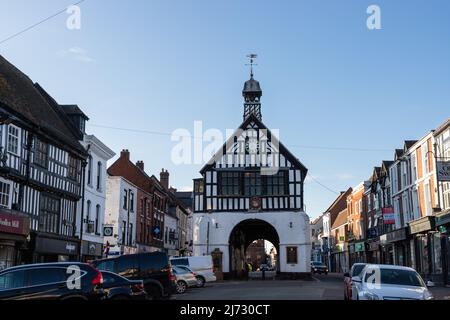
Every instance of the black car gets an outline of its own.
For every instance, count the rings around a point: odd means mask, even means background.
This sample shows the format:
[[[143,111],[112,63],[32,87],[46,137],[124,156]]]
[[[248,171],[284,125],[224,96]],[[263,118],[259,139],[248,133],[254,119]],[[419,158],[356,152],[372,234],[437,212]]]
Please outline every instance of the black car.
[[[107,271],[102,271],[103,281],[103,288],[105,292],[106,299],[111,300],[142,300],[146,299],[147,295],[144,289],[144,285],[142,280],[129,280],[121,276],[111,272]]]
[[[99,300],[104,298],[104,292],[102,288],[103,277],[100,271],[87,264],[75,262],[66,262],[62,263],[51,263],[24,265],[9,268],[0,272],[0,300]]]
[[[173,275],[171,266],[167,254],[162,252],[154,252],[150,253],[144,253],[125,255],[113,258],[96,260],[91,263],[99,270],[110,271],[130,280],[143,280],[145,290],[149,298],[158,300],[164,297],[169,297],[175,292],[176,284],[176,277]]]
[[[321,274],[323,273],[327,275],[328,273],[328,268],[323,262],[319,262],[316,261],[312,262],[311,263],[311,271],[313,274],[317,273]]]

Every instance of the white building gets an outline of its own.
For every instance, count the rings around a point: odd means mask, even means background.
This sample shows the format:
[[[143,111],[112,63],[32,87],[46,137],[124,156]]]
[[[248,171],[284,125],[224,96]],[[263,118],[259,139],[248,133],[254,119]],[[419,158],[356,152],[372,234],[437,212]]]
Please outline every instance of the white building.
[[[82,239],[81,248],[82,261],[86,261],[102,257],[104,240],[103,237],[103,231],[105,214],[106,196],[106,184],[107,178],[106,167],[107,161],[113,157],[115,153],[93,135],[85,135],[82,144],[86,149],[89,155],[85,169],[84,184],[85,187],[84,194],[84,204],[81,203],[83,199],[81,199],[77,207],[77,217],[81,217],[81,213],[83,209],[83,227],[81,235]],[[77,236],[80,236],[80,219],[77,219]]]
[[[247,246],[255,240],[262,239],[267,240],[274,244],[278,253],[278,262],[280,276],[301,276],[310,274],[311,243],[309,218],[304,211],[303,192],[303,183],[307,173],[306,167],[280,143],[276,135],[262,123],[260,99],[262,92],[258,81],[254,80],[253,75],[245,84],[243,92],[244,100],[244,121],[226,143],[201,170],[202,179],[194,179],[194,255],[207,255],[212,253],[222,257],[222,261],[214,260],[220,265],[225,276],[240,276],[245,264]]]
[[[136,217],[137,205],[136,201],[137,187],[122,177],[118,176],[108,176],[106,190],[106,207],[104,235],[104,239],[107,251],[109,248],[109,255],[136,253]]]
[[[169,256],[179,256],[178,245],[177,219],[176,214],[176,207],[170,207],[167,213],[165,213],[164,228],[164,247]]]

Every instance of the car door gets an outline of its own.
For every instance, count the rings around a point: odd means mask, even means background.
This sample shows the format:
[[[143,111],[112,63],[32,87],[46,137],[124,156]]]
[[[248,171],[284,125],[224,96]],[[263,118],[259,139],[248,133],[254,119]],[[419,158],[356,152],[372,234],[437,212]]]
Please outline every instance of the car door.
[[[138,261],[137,257],[140,255],[125,255],[123,256],[122,256],[116,260],[116,273],[121,276],[128,279],[139,279],[139,268]]]
[[[23,298],[27,300],[56,300],[70,293],[74,293],[80,289],[74,288],[69,288],[67,281],[66,268],[62,267],[39,267],[37,268],[31,268],[26,271],[28,287],[26,291],[27,291]]]
[[[365,272],[361,272],[359,275],[360,279],[361,277],[361,282],[359,282],[351,281],[352,296],[352,300],[358,300],[358,297],[359,293],[361,290],[365,276]],[[351,275],[352,277],[352,274]]]
[[[13,270],[9,271],[6,271],[0,274],[0,300],[21,300],[26,293],[26,275],[24,270]]]
[[[159,281],[166,290],[170,285],[169,276],[169,262],[166,254],[162,253],[152,253],[150,254],[141,254],[140,259],[141,279],[151,279]]]

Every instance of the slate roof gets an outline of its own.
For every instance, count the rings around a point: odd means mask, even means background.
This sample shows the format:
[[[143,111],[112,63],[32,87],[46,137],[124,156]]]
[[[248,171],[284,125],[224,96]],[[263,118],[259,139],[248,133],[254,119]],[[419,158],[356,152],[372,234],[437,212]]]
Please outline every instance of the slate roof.
[[[6,110],[38,131],[40,130],[49,136],[55,138],[77,150],[84,155],[85,150],[75,136],[64,119],[58,111],[56,107],[51,105],[48,100],[41,92],[38,85],[33,83],[31,79],[0,55],[0,105]]]
[[[348,211],[347,209],[343,209],[338,215],[336,219],[332,225],[331,229],[335,229],[347,223]]]

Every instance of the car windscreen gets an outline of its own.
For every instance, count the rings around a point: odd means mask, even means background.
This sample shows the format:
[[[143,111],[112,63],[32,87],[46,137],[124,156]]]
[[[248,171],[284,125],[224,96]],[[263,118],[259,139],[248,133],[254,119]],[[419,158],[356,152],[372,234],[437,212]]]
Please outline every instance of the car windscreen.
[[[316,266],[326,266],[321,262],[313,262],[313,265]]]
[[[352,273],[352,277],[354,276],[358,276],[361,272],[365,266],[366,265],[355,265],[353,268]]]
[[[381,269],[374,269],[367,272],[365,276],[365,282],[376,283],[376,281],[380,281],[381,284],[398,285],[407,286],[426,287],[423,281],[417,273],[417,272],[409,270],[395,269],[379,268]],[[375,274],[379,271],[379,275]]]

